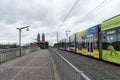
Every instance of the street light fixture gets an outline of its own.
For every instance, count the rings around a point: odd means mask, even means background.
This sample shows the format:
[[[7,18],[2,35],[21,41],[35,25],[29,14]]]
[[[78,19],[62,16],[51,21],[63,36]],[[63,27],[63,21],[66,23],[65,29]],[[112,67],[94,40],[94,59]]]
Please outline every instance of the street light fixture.
[[[25,29],[26,28],[26,31],[29,31],[29,26],[25,26],[25,27],[17,28],[15,28],[19,30],[19,43],[20,55],[18,56],[21,56],[22,49],[21,46],[21,33],[22,29]]]

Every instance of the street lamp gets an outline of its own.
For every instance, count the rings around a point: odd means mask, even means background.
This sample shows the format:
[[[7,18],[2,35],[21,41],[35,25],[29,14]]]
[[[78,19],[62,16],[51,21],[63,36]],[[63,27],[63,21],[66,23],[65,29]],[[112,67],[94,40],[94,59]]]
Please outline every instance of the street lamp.
[[[19,43],[20,55],[18,56],[21,56],[22,49],[21,46],[21,33],[22,29],[25,29],[26,28],[26,31],[29,31],[29,26],[25,26],[25,27],[17,28],[15,28],[19,30]]]

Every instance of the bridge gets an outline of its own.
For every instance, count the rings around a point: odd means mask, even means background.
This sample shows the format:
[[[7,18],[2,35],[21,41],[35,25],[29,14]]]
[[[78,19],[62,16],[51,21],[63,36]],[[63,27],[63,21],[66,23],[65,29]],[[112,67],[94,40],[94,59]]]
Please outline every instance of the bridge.
[[[67,53],[63,51],[53,48],[45,49],[41,49],[37,47],[31,47],[33,48],[28,48],[21,52],[23,53],[21,57],[18,56],[19,51],[18,53],[17,49],[15,50],[9,51],[11,50],[5,51],[1,51],[0,54],[0,63],[1,61],[0,70],[0,80],[99,80],[119,80],[120,78],[120,74],[119,70],[118,70],[117,75],[114,71],[113,74],[108,73],[111,71],[101,71],[104,73],[100,73],[100,69],[102,70],[104,70],[99,67],[99,69],[96,73],[94,68],[94,70],[89,66],[93,67],[96,65],[85,66],[89,63],[85,62],[86,64],[82,64],[82,61],[80,62],[79,60],[77,61],[78,58],[77,57],[82,55],[79,55],[68,52]],[[96,63],[99,62],[100,64],[108,65],[114,69],[114,70],[118,69],[118,66],[111,64],[105,63],[101,63],[101,61],[96,61],[94,58],[94,62]],[[79,64],[75,63],[77,62],[79,61],[80,63]],[[76,59],[72,58],[75,56],[76,58]],[[85,60],[88,58],[84,58]],[[74,62],[75,61],[73,61],[72,60],[77,60]],[[97,66],[96,69],[98,69]],[[103,74],[106,73],[106,75]],[[16,53],[16,57],[15,55]],[[82,59],[82,57],[80,58]],[[104,65],[100,65],[102,66]],[[88,68],[89,67],[89,70]],[[111,70],[112,72],[112,69]]]

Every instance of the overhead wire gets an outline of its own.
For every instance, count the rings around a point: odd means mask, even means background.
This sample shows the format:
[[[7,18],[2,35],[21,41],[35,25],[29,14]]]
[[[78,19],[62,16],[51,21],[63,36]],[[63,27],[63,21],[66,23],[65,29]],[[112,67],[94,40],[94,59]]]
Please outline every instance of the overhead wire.
[[[66,20],[72,11],[76,6],[79,2],[81,0],[76,0],[72,7],[70,9],[67,14],[64,18],[59,26],[61,26]]]
[[[95,11],[103,7],[111,1],[112,0],[105,0],[96,7],[90,11],[84,16],[80,19],[82,20],[86,18],[86,17],[94,13],[95,13]],[[66,20],[69,16],[72,11],[79,2],[79,0],[76,0],[72,7],[70,9],[66,16],[64,18],[59,26],[63,26],[62,25]]]
[[[84,16],[80,19],[82,20],[85,19],[87,17],[96,12],[96,10],[97,10],[103,7],[111,1],[112,0],[105,0],[96,7],[89,12]]]
[[[80,21],[81,21],[89,17],[89,15],[91,15],[95,13],[95,10],[101,9],[100,8],[104,7],[105,5],[108,4],[111,0],[105,0],[99,5],[88,13],[86,14],[86,16],[82,17],[79,22],[80,23]],[[87,24],[91,23],[91,22],[87,22]],[[85,25],[85,24],[82,24],[81,26]],[[105,3],[105,2],[107,2]],[[91,11],[92,11],[92,12]],[[90,12],[91,12],[91,13]],[[88,15],[89,14],[89,15]]]

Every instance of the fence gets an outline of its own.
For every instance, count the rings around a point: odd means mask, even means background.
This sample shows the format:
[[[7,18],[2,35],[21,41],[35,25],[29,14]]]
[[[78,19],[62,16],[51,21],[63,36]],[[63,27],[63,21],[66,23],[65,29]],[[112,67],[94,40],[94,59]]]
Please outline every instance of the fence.
[[[10,49],[0,49],[0,64],[15,58],[19,57],[20,53],[20,52],[19,48],[14,48]],[[21,55],[23,56],[24,55],[28,54],[37,50],[39,48],[37,46],[33,46],[31,47],[23,48],[22,51]]]
[[[50,48],[50,50],[52,54],[54,60],[61,75],[62,79],[63,80],[92,80],[84,74],[83,71],[80,71],[67,60],[62,56],[54,49]]]

